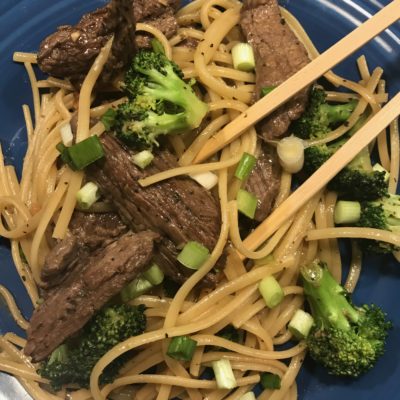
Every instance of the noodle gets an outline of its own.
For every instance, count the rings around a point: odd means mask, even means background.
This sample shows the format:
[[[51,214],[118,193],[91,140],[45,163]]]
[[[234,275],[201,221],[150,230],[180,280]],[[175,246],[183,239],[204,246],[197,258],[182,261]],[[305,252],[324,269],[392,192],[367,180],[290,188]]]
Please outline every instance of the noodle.
[[[287,342],[293,338],[287,326],[297,310],[303,308],[304,292],[298,281],[300,266],[318,258],[326,262],[336,281],[341,281],[342,267],[337,238],[359,238],[380,240],[400,247],[400,236],[394,232],[362,228],[335,228],[333,216],[338,194],[324,189],[303,206],[294,216],[279,227],[259,249],[251,248],[242,236],[236,193],[247,184],[233,175],[244,151],[256,157],[262,151],[253,126],[208,162],[196,165],[192,162],[207,140],[249,107],[253,99],[256,78],[254,73],[234,69],[231,48],[243,39],[238,25],[242,4],[235,0],[196,0],[177,11],[178,31],[170,40],[153,25],[136,23],[136,30],[147,32],[161,42],[167,57],[180,66],[186,79],[197,79],[196,91],[208,105],[209,113],[197,131],[167,137],[180,166],[139,180],[140,185],[145,187],[176,177],[214,171],[219,177],[215,194],[219,201],[221,224],[218,240],[207,261],[182,284],[173,298],[159,297],[157,288],[152,294],[142,295],[127,303],[132,306],[143,304],[146,308],[147,327],[145,332],[119,343],[100,358],[91,373],[89,390],[65,387],[55,395],[48,387],[48,381],[37,374],[38,366],[22,353],[27,341],[12,333],[0,337],[0,370],[14,375],[35,400],[97,400],[134,398],[138,400],[166,400],[178,396],[183,400],[238,400],[259,382],[261,373],[268,372],[281,377],[281,389],[263,390],[258,399],[293,400],[297,398],[296,378],[305,357],[306,344],[302,341],[294,345]],[[128,100],[122,93],[105,101],[97,96],[96,83],[109,56],[113,41],[112,37],[101,50],[83,82],[79,94],[69,80],[51,77],[38,81],[31,65],[37,63],[36,54],[14,52],[14,60],[24,64],[32,87],[34,120],[28,105],[22,106],[27,132],[28,146],[20,182],[14,168],[6,165],[0,147],[0,235],[11,240],[11,249],[16,268],[34,306],[38,306],[42,267],[49,250],[48,235],[59,241],[66,237],[70,221],[76,207],[76,194],[86,179],[84,172],[58,165],[59,152],[55,149],[61,138],[61,129],[77,117],[76,143],[107,130],[101,120],[91,125],[90,118],[100,119],[108,110],[116,108]],[[366,59],[363,55],[357,61],[361,82],[349,81],[329,71],[324,76],[331,84],[351,91],[327,91],[327,100],[340,103],[355,99],[358,103],[348,120],[321,139],[307,141],[306,146],[328,143],[346,134],[366,112],[377,113],[388,98],[380,67],[370,73]],[[388,185],[390,193],[396,193],[399,175],[400,153],[398,122],[394,121],[390,126],[389,143],[384,132],[377,139],[377,147],[382,165],[390,172]],[[221,359],[229,360],[238,384],[233,390],[219,389],[216,380],[201,379],[206,368]],[[190,362],[181,362],[167,356],[168,346],[172,338],[187,335],[198,343]],[[285,298],[274,308],[268,308],[257,286],[267,276],[274,276],[282,288]],[[299,22],[287,11],[282,9],[283,17],[304,44],[311,58],[318,57],[318,52]],[[345,286],[349,293],[353,291],[360,275],[362,254],[352,240],[352,259]],[[130,355],[114,383],[100,386],[99,376],[120,355]],[[226,264],[216,288],[199,288],[199,284],[226,251]],[[292,191],[293,175],[283,170],[273,209],[279,207]],[[8,290],[0,285],[0,292],[17,324],[25,330],[29,327]],[[244,339],[239,344],[218,335],[229,325],[243,333]],[[115,211],[108,201],[100,201],[87,211],[92,212]],[[199,41],[196,48],[185,47],[186,39]]]
[[[370,228],[359,228],[345,227],[343,228],[335,228],[319,229],[312,230],[307,233],[306,240],[320,240],[334,238],[356,238],[371,239],[379,241],[383,241],[392,244],[396,246],[400,246],[400,235],[389,231]]]
[[[12,295],[4,286],[0,285],[0,295],[5,301],[14,319],[21,328],[25,330],[28,328],[29,324],[23,317],[16,304],[14,299]]]

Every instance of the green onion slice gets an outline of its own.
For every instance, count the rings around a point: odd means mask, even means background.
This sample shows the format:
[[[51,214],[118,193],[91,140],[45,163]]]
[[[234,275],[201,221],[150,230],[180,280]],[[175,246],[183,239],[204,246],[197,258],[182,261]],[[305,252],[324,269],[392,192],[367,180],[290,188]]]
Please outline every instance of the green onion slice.
[[[89,209],[100,197],[100,195],[98,187],[95,183],[91,182],[88,182],[77,192],[76,197],[78,205],[78,208],[85,210]]]
[[[231,50],[233,63],[235,69],[243,71],[252,71],[255,67],[255,59],[253,50],[250,44],[246,43],[238,43]]]
[[[135,279],[126,286],[124,287],[120,293],[120,297],[122,301],[124,303],[134,299],[135,298],[149,291],[153,286],[148,280],[142,277],[140,277]]]
[[[70,147],[67,147],[61,142],[56,145],[56,148],[60,153],[62,161],[70,167],[74,171],[83,169],[92,163],[104,157],[104,151],[101,142],[97,136],[92,136]]]
[[[237,179],[243,180],[247,178],[251,172],[255,165],[257,160],[254,156],[246,152],[244,152],[238,165],[235,172],[235,177],[239,178]]]
[[[336,203],[334,214],[334,220],[335,224],[353,224],[359,221],[361,216],[361,203],[354,201],[349,201],[341,200]]]
[[[184,247],[177,257],[177,260],[186,267],[190,269],[196,270],[200,268],[204,263],[209,258],[210,254],[209,250],[201,244],[195,241],[189,241]]]
[[[194,340],[187,336],[179,336],[173,338],[170,343],[167,350],[167,355],[172,358],[182,361],[190,361],[192,358],[198,342]]]
[[[280,304],[284,297],[284,292],[277,280],[271,275],[261,280],[259,284],[259,290],[266,304],[269,308],[273,308]]]
[[[305,339],[308,335],[314,323],[313,317],[308,313],[303,310],[298,309],[292,318],[288,325],[289,330],[296,339],[301,340]]]
[[[237,206],[239,211],[243,214],[249,218],[253,219],[254,218],[257,206],[257,200],[256,196],[246,190],[240,189],[237,194]]]
[[[212,362],[212,365],[217,385],[219,389],[232,389],[237,387],[237,382],[233,372],[233,370],[229,360],[227,359],[220,359],[220,360]]]
[[[154,157],[154,155],[148,150],[144,150],[142,151],[137,153],[132,156],[132,160],[134,164],[138,166],[142,169],[146,168],[153,161]]]
[[[162,283],[164,279],[164,274],[163,272],[157,264],[153,263],[143,274],[143,277],[147,280],[153,285],[158,285]]]
[[[281,380],[280,376],[272,373],[267,372],[262,374],[261,373],[261,377],[260,382],[264,389],[269,389],[273,390],[280,389],[281,387]]]

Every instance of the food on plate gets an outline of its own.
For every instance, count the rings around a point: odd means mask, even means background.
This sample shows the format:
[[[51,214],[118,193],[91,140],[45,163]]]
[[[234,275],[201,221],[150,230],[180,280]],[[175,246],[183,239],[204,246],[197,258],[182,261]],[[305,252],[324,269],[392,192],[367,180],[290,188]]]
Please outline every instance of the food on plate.
[[[377,306],[353,306],[348,298],[357,284],[364,240],[399,258],[398,212],[396,190],[399,171],[399,147],[397,122],[391,124],[390,141],[380,134],[375,147],[379,155],[379,165],[371,165],[372,146],[365,149],[301,209],[277,229],[259,249],[250,250],[243,239],[271,214],[307,176],[313,173],[373,115],[377,113],[388,98],[380,67],[370,72],[364,56],[357,60],[361,80],[355,83],[330,72],[309,87],[305,88],[206,162],[197,165],[193,161],[206,141],[261,97],[274,93],[274,89],[319,54],[297,20],[274,0],[218,1],[197,0],[179,9],[175,1],[111,0],[108,4],[83,16],[76,25],[65,25],[43,40],[37,54],[15,53],[14,60],[24,62],[32,86],[34,107],[23,106],[29,140],[20,181],[13,167],[0,162],[1,235],[10,240],[14,262],[35,309],[29,322],[22,318],[10,292],[0,287],[15,319],[27,333],[26,339],[9,333],[0,338],[1,370],[12,373],[35,399],[126,399],[192,399],[253,398],[252,389],[259,382],[258,399],[297,399],[296,378],[307,352],[333,375],[357,376],[372,368],[383,351],[391,319]],[[337,238],[348,225],[357,225],[358,240],[352,240],[352,265],[343,287],[342,261]],[[32,65],[36,64],[49,76],[37,81]],[[364,217],[373,207],[373,221]]]

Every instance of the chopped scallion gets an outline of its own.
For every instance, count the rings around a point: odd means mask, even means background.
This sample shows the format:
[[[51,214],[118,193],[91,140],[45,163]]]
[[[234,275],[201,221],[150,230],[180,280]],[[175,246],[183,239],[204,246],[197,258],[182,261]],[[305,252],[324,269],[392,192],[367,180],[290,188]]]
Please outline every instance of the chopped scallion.
[[[179,336],[173,338],[170,343],[167,350],[167,355],[172,358],[182,361],[190,361],[192,358],[198,342],[194,340],[187,336]]]
[[[148,280],[142,277],[140,277],[135,279],[122,289],[120,293],[120,297],[122,301],[123,302],[127,302],[145,293],[150,290],[153,286]]]
[[[143,274],[143,277],[147,280],[153,285],[158,285],[162,283],[164,279],[164,274],[163,272],[157,264],[153,263]]]
[[[206,189],[209,190],[213,188],[218,182],[218,177],[217,175],[213,173],[208,171],[208,172],[199,173],[195,174],[192,174],[189,176]]]
[[[233,63],[235,69],[243,71],[252,71],[255,67],[255,59],[253,50],[250,44],[246,43],[238,43],[231,50]]]
[[[91,182],[87,182],[77,193],[76,196],[78,208],[85,210],[89,209],[100,197],[100,193],[99,192],[98,187],[95,183]]]
[[[220,360],[212,362],[212,366],[216,380],[218,388],[221,389],[232,389],[237,387],[237,382],[235,377],[229,359],[221,359]]]
[[[257,200],[256,196],[249,192],[245,190],[241,189],[240,188],[237,194],[237,206],[239,211],[243,214],[249,218],[253,219],[254,218],[257,206]]]
[[[67,147],[68,147],[72,146],[73,142],[73,136],[71,126],[69,122],[63,124],[60,129],[60,133],[63,144]]]
[[[277,148],[277,152],[281,165],[287,172],[292,173],[296,173],[300,171],[303,167],[304,163],[304,144],[303,140],[293,135],[288,137],[284,138],[278,142]]]
[[[101,118],[101,122],[102,122],[106,130],[107,131],[111,130],[115,122],[116,114],[117,114],[115,110],[113,108],[109,108],[103,115]]]
[[[280,376],[272,373],[267,372],[262,374],[261,373],[261,377],[260,382],[264,389],[276,390],[281,388],[281,380]]]
[[[308,313],[303,310],[298,309],[295,313],[288,325],[288,329],[296,339],[301,340],[305,339],[308,335],[314,323],[313,317]]]
[[[265,96],[275,89],[277,87],[273,86],[268,86],[270,87],[265,87],[261,88],[260,95],[260,97],[264,97]]]
[[[271,275],[261,280],[259,284],[259,290],[266,304],[269,308],[273,308],[280,304],[284,297],[284,292],[277,280]]]
[[[257,160],[254,156],[246,152],[244,152],[236,169],[235,173],[235,177],[236,177],[241,180],[243,180],[247,178],[251,172],[255,165]]]
[[[334,220],[335,224],[350,224],[358,222],[361,216],[361,206],[359,202],[353,201],[347,201],[341,200],[336,203],[334,214]]]
[[[140,152],[133,155],[132,158],[133,163],[143,169],[147,167],[153,160],[154,159],[154,155],[148,150],[144,150]]]
[[[61,159],[63,163],[69,165],[70,168],[75,171],[76,169],[73,165],[71,160],[67,151],[67,147],[61,142],[56,145],[56,149],[59,151]]]
[[[65,147],[61,154],[63,161],[67,163],[72,169],[77,170],[81,170],[96,161],[104,157],[104,153],[103,148],[99,139],[97,136],[92,136],[70,147]],[[59,145],[58,149],[62,147]]]
[[[195,241],[189,241],[184,247],[177,257],[177,260],[186,267],[190,269],[196,270],[200,268],[204,263],[209,258],[210,254],[209,250],[201,244]]]

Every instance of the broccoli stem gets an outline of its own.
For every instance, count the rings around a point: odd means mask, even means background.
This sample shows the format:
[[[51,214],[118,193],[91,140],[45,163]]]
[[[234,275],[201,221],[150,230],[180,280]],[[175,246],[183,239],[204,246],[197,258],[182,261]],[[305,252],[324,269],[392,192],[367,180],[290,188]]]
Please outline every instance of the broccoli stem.
[[[324,263],[315,260],[310,265],[302,267],[300,271],[304,282],[304,293],[310,306],[315,323],[306,338],[309,353],[313,359],[325,366],[330,374],[341,376],[347,376],[356,377],[373,367],[379,357],[384,352],[385,340],[392,323],[386,319],[386,314],[379,307],[364,305],[360,307],[354,306],[348,298],[348,294],[340,284],[336,282]]]
[[[318,326],[327,326],[345,331],[350,330],[350,322],[357,323],[359,319],[359,314],[349,302],[346,297],[346,293],[341,285],[337,283],[331,274],[327,270],[322,268],[319,262],[316,261],[301,269],[301,274],[303,278],[304,286],[304,291],[310,304],[313,316]]]

